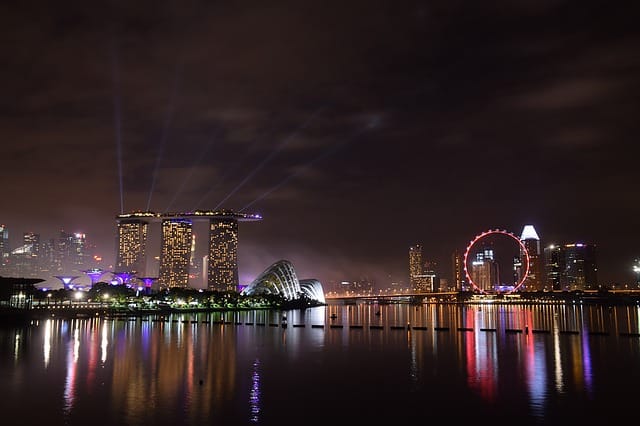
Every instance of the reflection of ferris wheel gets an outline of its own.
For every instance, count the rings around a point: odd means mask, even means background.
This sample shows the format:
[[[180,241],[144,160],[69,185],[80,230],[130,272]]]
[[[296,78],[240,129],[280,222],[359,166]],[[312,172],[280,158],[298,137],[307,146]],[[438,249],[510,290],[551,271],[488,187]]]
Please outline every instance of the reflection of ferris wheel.
[[[494,229],[496,230],[492,230],[486,231],[476,236],[469,244],[464,254],[464,270],[466,278],[474,290],[484,292],[484,290],[480,289],[470,276],[467,265],[469,253],[473,247],[477,242],[490,235],[496,235],[496,234],[508,236],[517,242],[521,251],[524,255],[524,272],[522,276],[511,291],[516,291],[521,287],[528,276],[530,264],[530,259],[528,251],[522,241],[512,233],[505,230]]]

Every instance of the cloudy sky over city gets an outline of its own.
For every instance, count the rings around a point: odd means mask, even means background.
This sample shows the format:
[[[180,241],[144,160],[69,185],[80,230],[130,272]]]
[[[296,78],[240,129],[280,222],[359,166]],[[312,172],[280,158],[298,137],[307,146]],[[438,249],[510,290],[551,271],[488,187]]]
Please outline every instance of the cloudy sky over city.
[[[382,288],[392,281],[408,281],[408,247],[419,242],[445,278],[451,275],[450,255],[483,231],[500,227],[519,235],[525,224],[534,224],[544,244],[579,242],[596,244],[601,283],[632,282],[631,262],[639,256],[640,174],[634,147],[639,135],[640,68],[638,10],[634,2],[533,1],[172,1],[48,2],[27,0],[0,4],[1,66],[0,135],[2,142],[0,222],[9,228],[12,247],[20,244],[23,231],[38,232],[44,240],[61,232],[85,232],[109,265],[115,261],[116,214],[138,210],[168,212],[223,208],[263,215],[262,222],[240,223],[239,266],[243,285],[280,258],[292,261],[300,278],[318,278],[323,282],[369,278]]]

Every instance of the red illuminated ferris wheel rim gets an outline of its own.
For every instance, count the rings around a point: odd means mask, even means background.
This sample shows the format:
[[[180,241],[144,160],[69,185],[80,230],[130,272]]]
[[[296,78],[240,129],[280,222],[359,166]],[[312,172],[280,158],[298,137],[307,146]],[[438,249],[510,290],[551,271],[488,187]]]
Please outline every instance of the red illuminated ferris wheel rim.
[[[467,264],[468,256],[473,246],[480,240],[488,236],[497,234],[501,235],[505,235],[511,238],[517,242],[522,252],[525,256],[525,271],[522,277],[511,291],[516,291],[522,286],[529,274],[530,260],[529,254],[523,242],[514,234],[505,230],[495,229],[497,230],[488,230],[476,236],[467,247],[464,254],[464,268],[465,276],[471,286],[477,291],[484,292],[484,290],[480,289],[473,281],[468,271]]]

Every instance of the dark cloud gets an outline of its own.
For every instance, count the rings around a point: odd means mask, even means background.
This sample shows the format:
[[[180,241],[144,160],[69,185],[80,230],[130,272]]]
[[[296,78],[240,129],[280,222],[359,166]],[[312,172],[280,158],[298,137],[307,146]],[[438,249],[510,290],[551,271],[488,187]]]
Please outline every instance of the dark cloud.
[[[444,275],[449,275],[449,255],[482,230],[499,227],[518,233],[524,224],[532,222],[545,242],[584,240],[598,244],[603,281],[629,281],[629,261],[640,254],[632,234],[640,210],[634,187],[639,177],[633,150],[638,134],[638,9],[632,2],[522,1],[463,2],[446,1],[201,2],[195,1],[25,2],[0,5],[0,47],[3,52],[0,109],[0,137],[3,142],[0,217],[15,238],[28,229],[52,236],[61,228],[86,231],[108,258],[113,256],[114,216],[123,209],[184,210],[213,207],[224,200],[224,207],[260,211],[264,222],[240,225],[244,276],[256,275],[276,259],[289,258],[307,275],[330,281],[369,275],[386,285],[392,275],[406,281],[407,247],[421,241],[428,257],[436,258]]]

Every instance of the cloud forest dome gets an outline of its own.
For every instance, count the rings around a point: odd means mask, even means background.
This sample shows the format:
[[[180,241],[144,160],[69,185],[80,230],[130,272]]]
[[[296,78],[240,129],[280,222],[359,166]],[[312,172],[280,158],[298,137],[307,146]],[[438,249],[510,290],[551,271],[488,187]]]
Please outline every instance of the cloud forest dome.
[[[316,279],[312,279],[298,280],[293,264],[287,260],[281,260],[274,263],[265,270],[252,282],[242,290],[242,294],[246,295],[267,294],[279,294],[289,300],[297,298],[301,293],[312,299],[321,303],[325,303],[325,298],[322,284]]]

